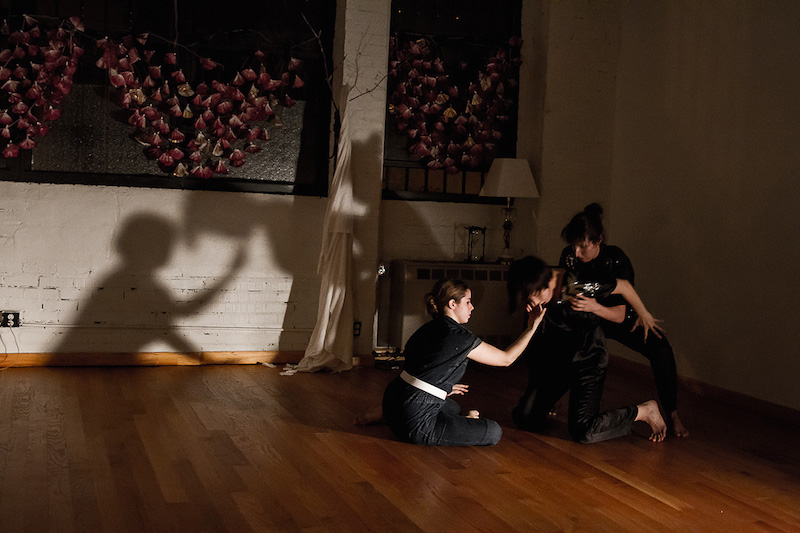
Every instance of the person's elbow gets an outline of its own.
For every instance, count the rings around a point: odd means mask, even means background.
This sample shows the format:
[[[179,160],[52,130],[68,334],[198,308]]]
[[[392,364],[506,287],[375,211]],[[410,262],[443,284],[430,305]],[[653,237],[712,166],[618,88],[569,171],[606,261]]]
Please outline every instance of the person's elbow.
[[[507,352],[503,352],[503,355],[498,362],[499,363],[497,366],[505,367],[509,366],[515,362],[519,356],[519,354],[516,354]]]
[[[632,289],[632,286],[629,281],[628,281],[624,279],[617,279],[616,282],[617,286],[616,287],[616,293],[622,293],[624,292]]]
[[[613,322],[618,324],[622,324],[626,318],[626,310],[624,306],[621,306],[620,308],[612,310],[611,316],[608,319]]]

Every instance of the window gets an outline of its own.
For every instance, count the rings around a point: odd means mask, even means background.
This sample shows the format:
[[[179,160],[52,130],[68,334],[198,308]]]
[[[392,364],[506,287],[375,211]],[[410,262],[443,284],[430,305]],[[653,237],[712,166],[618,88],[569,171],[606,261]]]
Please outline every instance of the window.
[[[5,180],[325,195],[327,190],[331,97],[326,80],[325,63],[330,64],[336,2],[320,0],[262,2],[253,0],[238,1],[235,8],[206,0],[187,2],[155,0],[104,1],[88,4],[83,0],[15,2],[1,14],[9,29],[0,36],[0,48],[10,55],[12,69],[0,75],[0,132],[5,125],[0,150],[15,146],[0,158],[0,178]],[[69,86],[60,96],[53,78],[66,81]],[[53,34],[60,43],[58,54],[47,48]],[[14,113],[14,106],[22,100],[31,112]],[[43,86],[41,95],[27,94],[32,86]],[[84,50],[83,56],[74,55],[76,45]],[[312,30],[322,33],[319,42]]]
[[[491,9],[485,2],[467,1],[457,3],[440,1],[395,0],[392,4],[392,41],[390,45],[384,184],[384,198],[433,199],[459,201],[491,201],[478,197],[485,173],[495,157],[514,157],[516,145],[518,82],[520,58],[520,2],[504,0],[492,2]]]

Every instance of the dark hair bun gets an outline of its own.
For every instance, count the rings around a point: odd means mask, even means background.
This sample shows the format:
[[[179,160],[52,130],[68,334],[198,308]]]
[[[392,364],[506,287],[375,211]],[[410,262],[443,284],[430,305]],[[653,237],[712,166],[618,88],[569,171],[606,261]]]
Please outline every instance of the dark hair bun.
[[[432,316],[438,315],[440,311],[436,303],[435,296],[431,293],[427,293],[424,297],[424,301],[429,314]]]
[[[603,214],[603,210],[599,203],[591,203],[584,208],[584,212],[589,215],[592,215],[601,218]]]

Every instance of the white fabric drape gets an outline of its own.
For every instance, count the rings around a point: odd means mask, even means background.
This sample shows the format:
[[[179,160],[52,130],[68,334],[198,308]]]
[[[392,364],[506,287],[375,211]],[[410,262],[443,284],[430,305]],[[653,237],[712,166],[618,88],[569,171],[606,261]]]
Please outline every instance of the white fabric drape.
[[[353,196],[353,181],[351,163],[351,142],[347,106],[344,106],[337,155],[336,167],[329,188],[329,198],[323,228],[323,240],[318,269],[322,277],[316,324],[303,358],[294,369],[309,372],[323,370],[340,371],[352,368],[353,346],[353,310],[351,293],[352,281],[352,271],[353,219],[355,208]],[[344,95],[348,92],[345,86]]]

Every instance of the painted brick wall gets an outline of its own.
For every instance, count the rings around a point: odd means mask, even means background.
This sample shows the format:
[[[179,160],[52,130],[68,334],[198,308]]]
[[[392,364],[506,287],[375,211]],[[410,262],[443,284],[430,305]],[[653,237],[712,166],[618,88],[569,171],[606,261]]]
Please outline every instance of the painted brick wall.
[[[362,323],[361,336],[355,339],[354,348],[356,355],[369,354],[373,349],[375,305],[379,235],[379,215],[381,207],[381,187],[386,101],[386,81],[390,12],[390,2],[370,0],[349,0],[338,4],[341,8],[346,5],[343,24],[337,27],[337,38],[344,38],[334,62],[342,65],[340,83],[349,87],[348,104],[351,119],[353,187],[355,200],[361,214],[354,222],[353,278],[354,282],[354,320]]]
[[[316,273],[324,199],[281,196],[39,184],[0,183],[0,308],[21,312],[23,327],[0,332],[6,351],[28,353],[63,351],[226,351],[303,350],[315,322],[320,280]],[[137,232],[136,220],[150,222],[174,235],[145,234],[125,245],[126,231]],[[162,249],[167,249],[164,261],[155,260]]]
[[[90,351],[169,350],[178,342],[206,351],[303,350],[314,326],[320,284],[316,271],[326,199],[244,194],[58,185],[0,183],[0,308],[22,312],[23,326],[15,332],[21,353],[42,353],[67,345]],[[356,220],[354,250],[355,320],[362,322],[362,336],[356,341],[355,354],[368,353],[372,347],[376,310],[386,302],[376,302],[378,262],[397,258],[445,260],[462,258],[467,253],[460,226],[487,225],[486,258],[497,256],[502,246],[500,207],[380,201],[385,110],[385,82],[390,3],[367,0],[340,1],[335,58],[337,82],[350,84],[356,129],[353,150],[356,200],[364,213]],[[154,271],[132,266],[124,282],[109,287],[108,277],[124,267],[115,244],[123,227],[134,214],[154,214],[171,222],[178,235],[170,259]],[[521,254],[536,250],[533,235],[535,201],[520,202],[511,245]],[[161,311],[152,304],[164,293],[173,304],[189,303],[224,281],[206,305],[187,315]],[[247,254],[243,266],[228,280],[226,276],[240,248]],[[88,308],[104,317],[98,325],[84,314]],[[17,351],[8,331],[0,331],[0,338]]]

